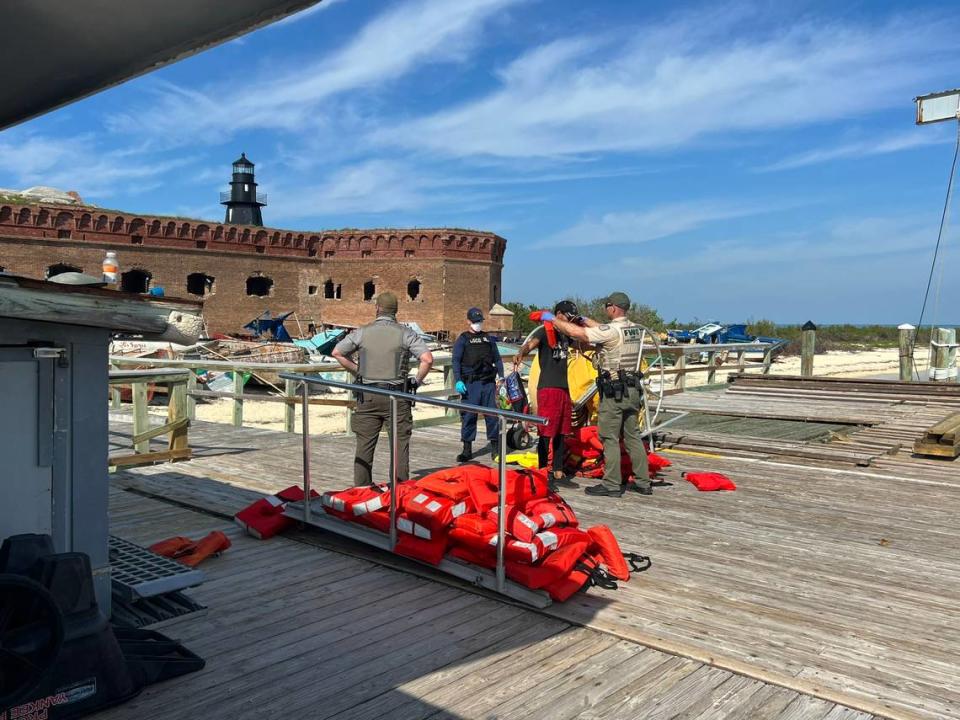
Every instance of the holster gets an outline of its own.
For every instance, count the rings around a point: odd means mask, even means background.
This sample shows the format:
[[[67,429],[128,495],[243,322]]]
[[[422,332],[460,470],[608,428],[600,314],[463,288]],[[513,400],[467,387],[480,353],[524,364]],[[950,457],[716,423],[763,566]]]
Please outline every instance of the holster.
[[[415,378],[411,376],[407,376],[404,380],[403,389],[404,391],[412,396],[416,396],[418,385],[415,381]],[[411,406],[415,406],[415,401],[411,399],[410,404]]]
[[[362,391],[358,389],[354,391],[354,395],[355,399],[358,404],[362,404],[364,401],[364,395]],[[355,379],[355,385],[363,385],[363,378],[358,374]]]

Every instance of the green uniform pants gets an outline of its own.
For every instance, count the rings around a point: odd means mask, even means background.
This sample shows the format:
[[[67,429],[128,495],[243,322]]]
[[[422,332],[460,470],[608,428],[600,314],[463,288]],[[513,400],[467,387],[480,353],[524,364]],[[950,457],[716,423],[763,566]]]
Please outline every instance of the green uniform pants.
[[[390,397],[365,393],[362,402],[358,402],[351,421],[351,428],[356,436],[356,452],[354,466],[354,486],[360,486],[372,484],[372,465],[380,431],[385,423],[390,434]],[[409,401],[398,400],[397,405],[398,448],[397,465],[398,481],[409,479],[409,451],[413,425],[411,405]]]
[[[639,427],[639,413],[642,406],[642,396],[637,388],[629,387],[620,401],[613,398],[601,397],[598,414],[598,433],[604,447],[604,457],[605,469],[602,482],[609,490],[620,491],[622,485],[620,439],[623,439],[626,451],[631,459],[635,481],[639,487],[649,487],[648,462]]]

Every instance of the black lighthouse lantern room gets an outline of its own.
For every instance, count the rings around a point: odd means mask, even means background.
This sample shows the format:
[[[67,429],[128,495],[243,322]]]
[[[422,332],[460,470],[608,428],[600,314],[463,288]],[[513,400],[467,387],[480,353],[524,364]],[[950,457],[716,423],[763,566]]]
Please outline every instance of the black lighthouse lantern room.
[[[232,177],[229,192],[220,192],[220,203],[226,206],[225,223],[259,226],[263,225],[261,207],[267,204],[267,195],[258,195],[254,172],[254,164],[242,153],[239,159],[234,162],[232,168]]]

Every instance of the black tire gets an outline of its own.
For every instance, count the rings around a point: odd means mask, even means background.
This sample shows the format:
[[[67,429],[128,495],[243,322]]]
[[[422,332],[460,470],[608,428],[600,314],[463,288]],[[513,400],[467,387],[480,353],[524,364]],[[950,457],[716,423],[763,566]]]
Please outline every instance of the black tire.
[[[63,615],[50,592],[40,584],[23,576],[11,574],[0,574],[0,711],[12,706],[25,697],[41,683],[58,656],[64,637]]]

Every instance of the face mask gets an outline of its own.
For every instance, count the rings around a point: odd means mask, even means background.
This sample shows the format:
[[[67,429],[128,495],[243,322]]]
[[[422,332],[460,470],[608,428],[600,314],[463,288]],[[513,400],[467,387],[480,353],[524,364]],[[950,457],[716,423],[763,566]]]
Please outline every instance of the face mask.
[[[478,323],[472,323],[471,322],[470,327],[473,332],[480,332],[482,328],[482,323],[480,322],[476,322]]]

